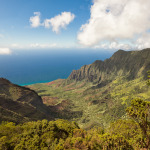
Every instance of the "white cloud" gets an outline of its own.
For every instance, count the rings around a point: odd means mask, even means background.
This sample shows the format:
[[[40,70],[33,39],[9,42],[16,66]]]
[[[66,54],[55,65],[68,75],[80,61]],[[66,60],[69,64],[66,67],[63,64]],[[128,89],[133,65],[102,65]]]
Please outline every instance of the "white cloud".
[[[30,19],[31,27],[36,28],[40,26],[44,26],[46,28],[52,28],[52,31],[58,33],[59,33],[60,29],[63,28],[65,29],[67,26],[68,25],[74,20],[75,16],[75,15],[70,12],[63,12],[60,14],[54,17],[49,19],[45,19],[43,23],[41,23],[40,18],[41,13],[39,12],[34,12],[34,14],[35,16],[30,17]]]
[[[41,16],[40,12],[34,12],[34,14],[35,16],[30,17],[30,19],[31,27],[35,28],[40,26],[41,25],[40,20],[40,14]]]
[[[0,48],[0,55],[6,55],[11,54],[11,50],[8,48]]]
[[[21,49],[26,48],[24,47],[26,46],[22,45],[16,43],[14,43],[10,45],[10,48],[13,49]]]
[[[108,46],[110,50],[111,49],[120,49],[127,50],[132,49],[130,45],[128,44],[115,42],[113,42]]]
[[[15,43],[14,43],[10,46],[12,47],[16,48],[14,47],[19,47],[19,45]]]
[[[44,23],[45,28],[50,28],[51,26],[51,19],[46,19],[45,18]]]
[[[126,43],[122,43],[118,42],[114,41],[116,42],[108,42],[97,45],[94,46],[95,49],[112,49],[116,50],[121,49],[126,50],[133,49],[132,45]]]
[[[79,32],[77,37],[78,39],[80,44],[82,44],[86,46],[93,46],[98,44],[101,42],[106,40],[112,42],[117,42],[121,39],[133,39],[135,36],[144,34],[149,28],[150,30],[150,13],[149,9],[150,5],[150,0],[94,0],[94,4],[91,7],[91,16],[89,20],[86,24],[82,25]],[[112,44],[111,47],[114,47],[115,44]]]
[[[29,45],[31,46],[29,47],[34,48],[53,48],[57,47],[57,44],[56,43],[50,44],[43,44],[37,43],[33,43]]]
[[[136,40],[135,44],[135,48],[140,50],[146,48],[150,48],[150,33],[146,33],[144,34]]]
[[[60,29],[62,28],[66,28],[66,26],[72,22],[74,20],[75,16],[75,15],[70,12],[62,12],[62,13],[50,19],[45,19],[44,24],[45,27],[48,28],[52,27],[53,32],[59,33]]]

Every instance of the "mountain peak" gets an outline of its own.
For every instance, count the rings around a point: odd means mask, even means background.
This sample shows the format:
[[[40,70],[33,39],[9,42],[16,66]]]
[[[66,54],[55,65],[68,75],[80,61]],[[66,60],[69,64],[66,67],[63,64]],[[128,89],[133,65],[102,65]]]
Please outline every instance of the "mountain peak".
[[[69,81],[75,80],[76,81],[86,80],[87,81],[99,84],[103,82],[107,82],[111,81],[117,77],[118,76],[126,76],[128,80],[129,79],[133,79],[139,76],[146,76],[147,74],[147,72],[150,68],[150,48],[145,49],[140,51],[129,51],[119,50],[113,54],[111,58],[104,60],[106,61],[97,60],[93,63],[90,65],[85,66],[78,70],[74,70],[68,78]]]

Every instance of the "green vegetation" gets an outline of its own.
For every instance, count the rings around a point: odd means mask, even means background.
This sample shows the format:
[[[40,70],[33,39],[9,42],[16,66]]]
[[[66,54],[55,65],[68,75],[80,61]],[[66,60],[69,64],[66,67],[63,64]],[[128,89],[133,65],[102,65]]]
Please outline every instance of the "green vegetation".
[[[82,150],[132,150],[134,149],[139,150],[142,148],[149,149],[150,147],[149,139],[150,133],[150,112],[149,114],[150,106],[150,102],[147,102],[140,99],[135,99],[131,101],[131,106],[127,108],[127,114],[133,119],[118,120],[113,123],[107,128],[103,129],[102,127],[95,127],[89,130],[84,130],[80,128],[75,122],[71,122],[64,120],[49,121],[45,120],[34,122],[30,122],[18,125],[11,122],[3,122],[0,126],[0,149],[3,150],[62,150],[77,150],[75,149]]]
[[[131,100],[137,98],[149,101],[150,93],[150,87],[147,86],[146,82],[150,85],[150,71],[148,81],[146,81],[147,77],[147,70],[149,69],[150,59],[150,49],[146,49],[141,51],[126,51],[120,50],[114,53],[112,57],[103,61],[98,60],[93,63],[89,65],[85,65],[78,70],[74,70],[66,80],[59,80],[53,81],[49,83],[38,84],[27,86],[35,91],[43,98],[43,103],[47,105],[51,109],[53,118],[65,119],[77,122],[82,128],[87,129],[92,127],[98,125],[106,127],[112,122],[118,119],[123,119],[127,118],[126,112],[126,108],[130,105]]]
[[[140,99],[136,99],[131,102],[131,106],[127,108],[127,112],[129,116],[135,120],[138,124],[142,132],[142,139],[145,139],[144,143],[146,147],[146,148],[150,148],[150,133],[149,135],[150,127],[150,102],[147,102]]]
[[[55,118],[59,118],[77,122],[81,127],[85,129],[90,128],[96,125],[107,126],[112,122],[118,119],[126,118],[126,108],[130,105],[131,99],[135,98],[140,98],[148,101],[150,96],[150,87],[146,86],[146,81],[142,77],[131,80],[127,80],[126,77],[117,77],[116,79],[101,88],[97,88],[94,84],[90,82],[80,81],[71,83],[63,86],[64,80],[57,80],[52,83],[47,83],[31,85],[29,87],[34,90],[42,97],[44,104],[50,107],[51,110],[57,110],[57,112],[53,111],[55,112],[53,114]]]
[[[128,52],[121,50],[117,51],[112,57],[103,61],[97,60],[92,64],[83,66],[78,70],[74,70],[69,77],[65,80],[60,79],[49,83],[39,84],[28,86],[30,88],[22,87],[18,86],[11,83],[8,80],[0,78],[0,121],[10,121],[17,123],[21,123],[45,119],[49,120],[58,119],[66,119],[70,121],[74,121],[78,123],[81,127],[85,129],[89,129],[94,126],[101,126],[106,127],[112,122],[118,119],[122,119],[127,117],[125,109],[130,105],[131,99],[135,98],[139,98],[144,100],[149,101],[150,93],[150,88],[146,84],[146,75],[149,68],[150,60],[150,49],[146,49],[141,51],[132,51]],[[150,80],[149,78],[147,84],[149,84]]]

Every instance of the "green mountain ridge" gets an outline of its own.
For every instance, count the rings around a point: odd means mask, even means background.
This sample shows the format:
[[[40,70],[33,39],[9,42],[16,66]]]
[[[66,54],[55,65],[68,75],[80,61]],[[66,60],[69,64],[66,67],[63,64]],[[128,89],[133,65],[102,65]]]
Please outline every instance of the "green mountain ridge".
[[[44,103],[49,107],[53,107],[59,111],[66,110],[63,112],[72,112],[73,116],[72,115],[68,117],[69,113],[67,114],[59,113],[59,115],[55,114],[55,118],[67,119],[71,121],[76,121],[81,127],[86,128],[90,128],[97,125],[105,126],[109,126],[109,123],[121,118],[126,118],[126,114],[125,109],[129,106],[131,99],[135,98],[135,97],[144,99],[145,100],[149,100],[150,94],[149,88],[146,84],[147,72],[150,68],[150,49],[145,49],[140,51],[126,51],[120,50],[115,53],[112,57],[104,61],[98,60],[90,65],[86,65],[82,67],[78,70],[74,70],[68,78],[69,79],[61,80],[61,79],[48,83],[38,84],[27,86],[30,88],[35,90],[42,98]]]
[[[71,80],[80,81],[84,80],[92,82],[97,84],[101,84],[104,82],[109,82],[115,79],[116,77],[121,76],[125,76],[125,75],[131,80],[144,75],[144,77],[147,73],[147,71],[150,67],[150,49],[145,49],[141,51],[127,51],[119,50],[116,52],[115,52],[111,58],[104,60],[106,61],[97,60],[93,63],[90,65],[86,65],[82,67],[78,70],[74,70],[68,78],[67,80]]]

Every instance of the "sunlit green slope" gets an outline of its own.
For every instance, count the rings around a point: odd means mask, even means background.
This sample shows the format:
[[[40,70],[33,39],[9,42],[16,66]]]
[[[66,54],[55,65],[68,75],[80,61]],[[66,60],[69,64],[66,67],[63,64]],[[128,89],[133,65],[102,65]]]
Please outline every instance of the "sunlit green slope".
[[[145,100],[149,100],[150,94],[150,90],[146,83],[147,72],[150,68],[150,49],[146,49],[141,51],[131,51],[127,52],[122,50],[117,51],[112,57],[104,61],[96,61],[90,65],[81,67],[81,69],[73,71],[69,77],[65,81],[60,79],[49,83],[30,85],[29,87],[34,90],[42,97],[43,101],[53,112],[53,116],[56,118],[60,118],[72,120],[78,122],[80,126],[85,128],[89,128],[96,125],[107,126],[111,122],[117,119],[122,118],[126,118],[125,108],[128,106],[132,98],[138,97]]]

